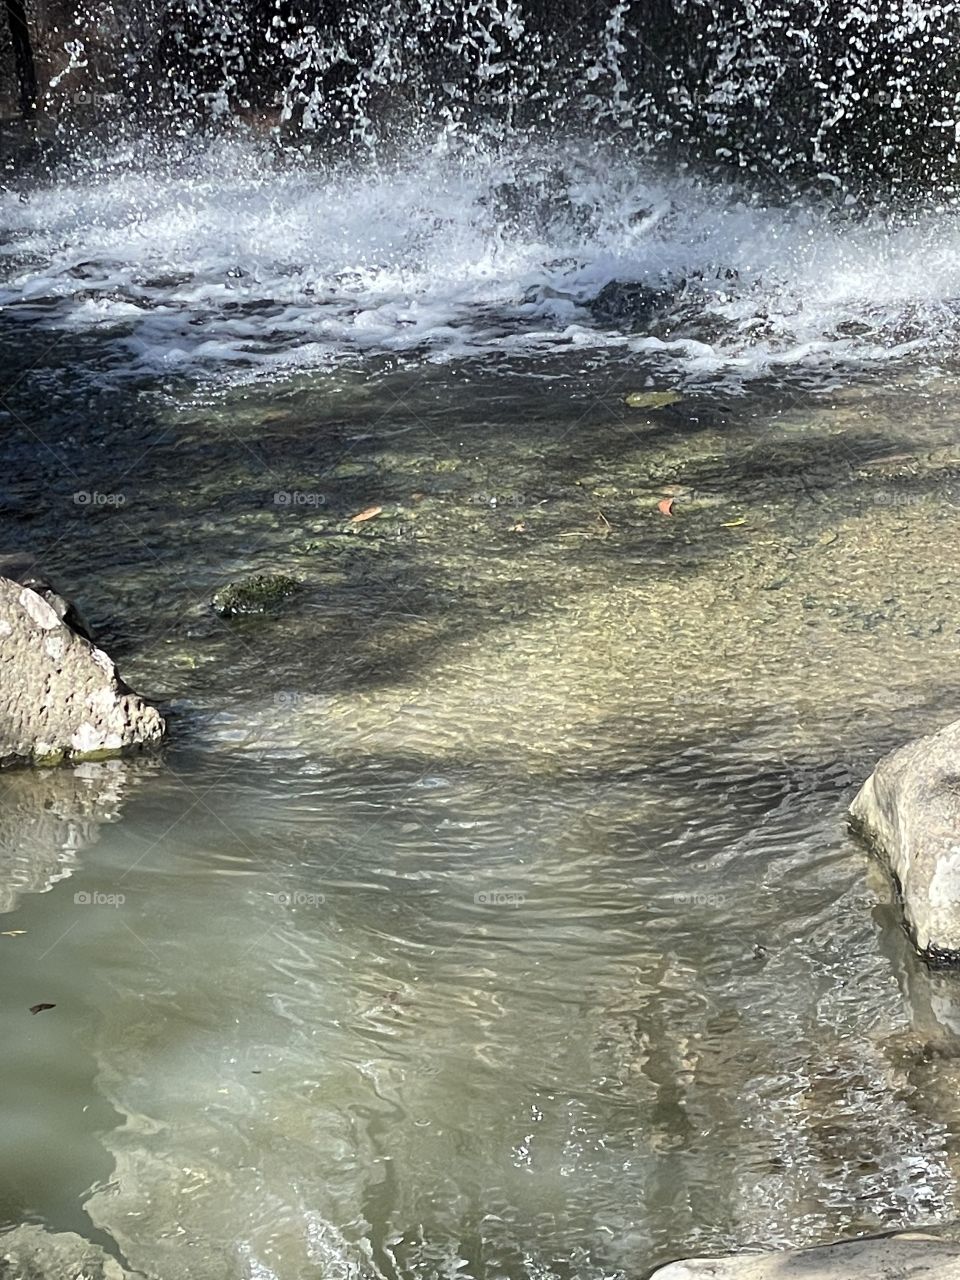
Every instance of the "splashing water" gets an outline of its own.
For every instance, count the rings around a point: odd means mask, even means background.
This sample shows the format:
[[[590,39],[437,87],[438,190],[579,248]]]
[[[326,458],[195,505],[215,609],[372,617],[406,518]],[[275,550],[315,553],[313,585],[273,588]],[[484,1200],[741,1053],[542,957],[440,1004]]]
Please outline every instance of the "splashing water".
[[[920,352],[937,361],[955,353],[960,241],[952,198],[960,82],[942,64],[942,50],[960,22],[956,0],[888,6],[815,0],[785,9],[734,0],[607,1],[584,13],[566,0],[547,6],[516,0],[430,0],[348,5],[175,0],[127,9],[119,0],[58,29],[56,67],[46,90],[75,159],[51,186],[0,193],[0,304],[12,318],[68,330],[102,332],[111,349],[111,377],[214,372],[234,378],[385,353],[412,361],[527,354],[567,347],[628,349],[672,375],[737,383],[787,365],[821,372]],[[857,191],[881,186],[889,198],[865,212]]]
[[[470,0],[401,0],[334,4],[329,0],[153,0],[147,4],[84,5],[47,36],[46,61],[59,69],[50,77],[48,102],[57,107],[62,126],[83,136],[111,114],[117,125],[161,118],[165,133],[257,112],[276,112],[278,121],[327,145],[353,142],[375,151],[385,140],[439,127],[467,127],[498,138],[505,130],[606,134],[646,152],[680,151],[768,176],[840,177],[853,187],[955,185],[960,77],[944,54],[960,33],[958,0],[904,0],[887,6],[865,0],[809,0],[787,6],[755,4],[753,0],[605,0],[584,10],[572,0]]]
[[[507,358],[569,347],[630,349],[678,377],[738,382],[786,365],[821,371],[919,352],[945,359],[955,350],[960,289],[960,225],[953,210],[928,211],[899,221],[808,200],[774,206],[733,187],[665,172],[584,144],[492,150],[447,135],[433,148],[387,166],[332,170],[272,158],[252,142],[221,143],[187,153],[179,164],[130,166],[122,155],[52,186],[0,197],[3,240],[0,304],[9,315],[47,327],[102,332],[115,377],[202,372],[239,377],[306,366],[326,366],[374,352],[433,362],[471,356]],[[646,292],[620,292],[611,282],[640,282]]]

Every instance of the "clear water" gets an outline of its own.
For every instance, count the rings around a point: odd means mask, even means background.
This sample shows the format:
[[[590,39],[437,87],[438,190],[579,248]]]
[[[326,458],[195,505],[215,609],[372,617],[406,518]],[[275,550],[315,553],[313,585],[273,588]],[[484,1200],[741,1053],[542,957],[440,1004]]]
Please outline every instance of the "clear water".
[[[557,222],[479,212],[492,176],[443,178],[443,164],[352,185],[303,170],[268,176],[224,155],[177,177],[120,175],[3,198],[7,261],[0,327],[4,550],[31,552],[78,602],[130,681],[169,711],[172,741],[162,757],[4,779],[0,1215],[98,1233],[143,1273],[169,1278],[345,1276],[635,1276],[680,1255],[819,1239],[957,1216],[957,978],[925,971],[908,949],[885,878],[845,831],[845,805],[877,756],[906,737],[956,716],[960,422],[949,316],[957,256],[948,212],[893,229],[821,210],[783,212],[659,179],[673,213],[631,248],[611,210],[632,206],[637,187],[593,188],[606,223],[578,233],[567,201]],[[689,272],[736,259],[740,283],[671,319],[687,337],[601,323],[581,305],[610,279]],[[245,572],[294,572],[304,588],[277,616],[221,622],[207,605],[214,588]],[[435,178],[451,217],[442,227],[416,215],[415,190]],[[627,393],[679,389],[665,409],[629,409]],[[566,270],[573,298],[544,293]],[[580,244],[573,267],[547,265]]]

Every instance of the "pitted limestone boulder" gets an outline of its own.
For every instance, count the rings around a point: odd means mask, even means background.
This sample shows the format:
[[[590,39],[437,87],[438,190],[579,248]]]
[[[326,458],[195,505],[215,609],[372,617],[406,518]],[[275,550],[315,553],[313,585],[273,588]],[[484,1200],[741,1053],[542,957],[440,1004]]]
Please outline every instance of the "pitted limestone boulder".
[[[100,1247],[71,1232],[51,1233],[36,1225],[22,1225],[0,1236],[0,1280],[130,1280],[130,1273]]]
[[[927,737],[920,738],[891,753],[879,763],[854,800],[850,810],[851,821],[888,866],[899,885],[906,923],[918,949],[929,959],[941,962],[960,962],[960,720]]]
[[[56,609],[49,599],[29,586],[0,576],[0,766],[21,763],[49,764],[72,759],[95,758],[154,743],[162,737],[165,727],[161,714],[126,686],[109,656],[69,624],[67,611]]]
[[[655,1272],[650,1280],[921,1280],[956,1280],[960,1273],[960,1244],[956,1240],[923,1233],[903,1233],[889,1236],[853,1240],[811,1249],[762,1254],[745,1254],[724,1258],[701,1258],[671,1264]]]

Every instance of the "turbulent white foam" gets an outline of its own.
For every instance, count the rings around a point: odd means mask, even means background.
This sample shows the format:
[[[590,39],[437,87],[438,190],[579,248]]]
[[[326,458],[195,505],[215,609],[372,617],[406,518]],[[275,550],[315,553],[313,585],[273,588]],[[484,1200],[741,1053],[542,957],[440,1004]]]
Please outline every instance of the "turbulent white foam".
[[[954,299],[960,297],[960,223],[952,210],[927,211],[893,227],[883,216],[800,202],[781,207],[681,176],[668,177],[584,147],[495,157],[445,145],[386,168],[336,173],[266,156],[262,149],[236,141],[185,159],[178,168],[114,162],[44,188],[0,194],[0,308],[9,316],[67,330],[101,330],[126,353],[125,373],[204,372],[227,376],[328,364],[374,351],[418,360],[543,352],[567,347],[622,347],[689,379],[754,377],[783,366],[818,368],[883,360],[916,350],[949,355],[958,340]],[[611,280],[637,281],[677,291],[667,315],[641,326],[594,316],[586,304]]]

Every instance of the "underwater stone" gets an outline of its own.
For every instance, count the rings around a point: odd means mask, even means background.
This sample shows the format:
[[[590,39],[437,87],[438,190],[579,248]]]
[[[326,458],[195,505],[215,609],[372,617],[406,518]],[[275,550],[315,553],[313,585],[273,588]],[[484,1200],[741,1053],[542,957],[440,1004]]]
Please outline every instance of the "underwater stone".
[[[650,1280],[910,1280],[921,1275],[926,1280],[955,1280],[960,1274],[960,1243],[929,1234],[903,1233],[895,1235],[854,1240],[809,1249],[763,1254],[743,1254],[727,1258],[697,1259],[673,1263],[656,1271]]]
[[[919,951],[933,962],[960,963],[960,720],[930,735],[911,742],[882,759],[849,808],[852,824],[887,864],[900,888],[907,926]]]
[[[216,592],[211,601],[213,609],[223,618],[236,615],[264,613],[298,590],[300,584],[296,579],[282,574],[268,574],[255,576],[228,584]]]
[[[100,1247],[71,1232],[51,1233],[36,1225],[24,1225],[16,1228],[0,1237],[0,1280],[125,1280],[131,1274]]]
[[[647,325],[654,319],[666,313],[675,300],[675,294],[671,291],[653,288],[637,282],[614,281],[608,283],[588,305],[595,319],[603,323],[636,329]]]
[[[46,596],[21,583],[0,576],[0,766],[21,763],[54,764],[63,761],[111,755],[133,746],[142,746],[159,740],[166,729],[161,715],[124,684],[109,656],[69,624],[70,608],[55,594],[52,599],[65,605],[63,611]]]

